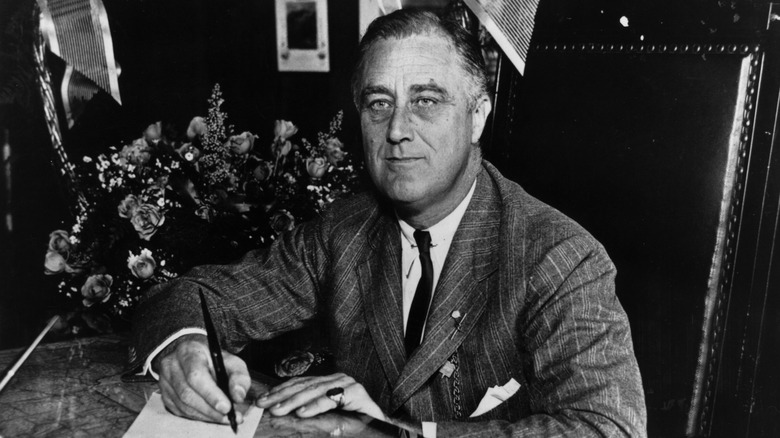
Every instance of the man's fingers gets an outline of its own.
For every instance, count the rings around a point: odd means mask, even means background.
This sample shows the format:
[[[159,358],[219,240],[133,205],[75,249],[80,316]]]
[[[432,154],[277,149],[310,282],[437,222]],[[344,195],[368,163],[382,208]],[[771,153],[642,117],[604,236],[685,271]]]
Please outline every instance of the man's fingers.
[[[161,393],[162,400],[164,405],[168,411],[177,416],[185,416],[178,407],[173,400],[175,399],[174,391],[172,389],[169,385],[161,380],[159,386]]]
[[[196,394],[185,393],[193,402],[188,404],[215,421],[221,421],[222,417],[230,411],[232,401],[218,385],[215,379],[213,370],[210,366],[209,356],[195,358],[183,362],[183,369],[187,386],[194,390]],[[244,397],[247,389],[251,383],[246,366],[241,359],[229,354],[232,369],[238,373],[235,377],[238,384],[238,393],[244,391]],[[236,416],[239,423],[243,420],[237,411]],[[242,374],[246,376],[247,382],[243,382]],[[231,396],[236,393],[235,387],[231,392]],[[205,402],[205,407],[201,402]]]
[[[213,415],[209,415],[205,414],[195,407],[190,405],[191,400],[182,398],[179,392],[165,380],[161,379],[159,385],[164,405],[173,414],[179,416],[202,421],[226,423],[227,421],[225,416],[212,409]]]
[[[336,374],[322,378],[315,378],[303,380],[294,385],[287,387],[276,393],[272,392],[267,399],[262,400],[263,403],[257,403],[263,407],[269,407],[269,411],[275,415],[285,415],[290,412],[306,406],[320,398],[325,397],[325,400],[330,401],[330,407],[327,403],[323,404],[316,403],[312,405],[312,409],[321,409],[317,413],[326,411],[335,408],[335,404],[324,395],[330,389],[338,387],[346,387],[355,383],[354,379],[343,374]]]
[[[264,409],[274,405],[279,402],[286,399],[295,394],[302,391],[311,386],[323,382],[327,382],[334,379],[333,375],[328,376],[304,377],[295,377],[273,388],[268,392],[259,397],[256,404]]]
[[[229,386],[231,394],[230,394],[234,402],[243,402],[249,389],[251,386],[251,380],[246,363],[238,357],[226,352],[223,352],[223,356],[226,369],[229,376]]]
[[[173,365],[171,380],[164,382],[170,385],[174,394],[173,400],[176,405],[186,416],[204,421],[221,422],[227,410],[223,412],[218,410],[217,403],[226,398],[223,393],[221,400],[214,391],[221,393],[207,368],[208,364],[188,363],[176,370],[178,363]]]
[[[227,414],[231,406],[231,400],[218,386],[214,378],[207,345],[203,342],[194,341],[180,343],[176,350],[161,360],[160,386],[164,402],[171,412],[177,415],[205,421],[225,423]],[[238,401],[242,401],[251,383],[245,363],[237,357],[225,352],[225,362],[232,387],[231,396]],[[242,416],[236,411],[236,420],[242,423]]]
[[[294,394],[304,390],[315,385],[327,385],[340,379],[349,377],[341,373],[324,376],[296,377],[291,379],[273,388],[259,399],[258,405],[265,408],[269,403],[273,403],[287,398]],[[328,388],[333,387],[329,385]]]
[[[302,418],[307,418],[335,409],[337,406],[336,402],[332,400],[326,395],[322,395],[295,409],[295,413]],[[345,395],[346,397],[346,390]]]
[[[328,375],[326,376],[294,377],[276,386],[269,391],[268,396],[273,395],[298,388],[305,387],[318,382],[334,380],[336,375]]]

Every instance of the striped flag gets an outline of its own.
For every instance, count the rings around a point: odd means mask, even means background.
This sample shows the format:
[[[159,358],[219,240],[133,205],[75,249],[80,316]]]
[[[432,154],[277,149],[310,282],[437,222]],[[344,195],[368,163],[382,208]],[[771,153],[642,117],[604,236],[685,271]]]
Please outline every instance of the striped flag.
[[[536,12],[539,0],[464,0],[464,2],[472,11],[495,40],[520,74],[524,73],[526,59],[534,26]]]
[[[119,71],[114,59],[113,46],[106,10],[101,0],[37,0],[41,11],[41,22],[40,27],[50,51],[61,58],[66,62],[66,69],[61,88],[61,95],[69,127],[72,127],[83,106],[100,90],[105,91],[121,105],[121,99],[118,81]]]

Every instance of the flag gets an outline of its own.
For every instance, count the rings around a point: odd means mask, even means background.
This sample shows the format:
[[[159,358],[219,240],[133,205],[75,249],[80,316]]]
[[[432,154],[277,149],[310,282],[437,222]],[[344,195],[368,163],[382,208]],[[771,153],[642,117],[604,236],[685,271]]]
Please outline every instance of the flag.
[[[524,73],[526,59],[534,26],[536,12],[539,0],[464,0],[464,2],[477,17],[515,67],[520,74]]]
[[[69,127],[72,127],[85,104],[100,90],[107,92],[117,103],[122,104],[118,82],[119,70],[114,58],[113,45],[106,10],[101,0],[37,0],[41,11],[40,29],[44,36],[50,51],[61,58],[66,62],[66,68],[61,87],[61,96]]]

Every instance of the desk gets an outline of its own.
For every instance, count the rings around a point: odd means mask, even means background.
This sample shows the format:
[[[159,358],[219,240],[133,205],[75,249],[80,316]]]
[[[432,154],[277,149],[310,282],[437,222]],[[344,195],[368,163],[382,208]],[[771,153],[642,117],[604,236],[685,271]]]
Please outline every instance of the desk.
[[[156,383],[124,383],[120,377],[127,355],[127,342],[123,338],[111,335],[39,345],[0,394],[0,437],[37,436],[57,437],[72,436],[121,437],[145,405],[147,399],[157,388]],[[341,425],[347,436],[388,437],[398,436],[394,432],[374,423],[364,425],[358,417],[342,413],[331,413],[309,420],[303,420],[293,416],[277,417],[265,413],[254,436],[259,437],[314,437],[327,436]],[[23,349],[0,351],[0,370],[4,371],[22,354]],[[261,376],[253,375],[253,389],[261,391],[268,387]]]

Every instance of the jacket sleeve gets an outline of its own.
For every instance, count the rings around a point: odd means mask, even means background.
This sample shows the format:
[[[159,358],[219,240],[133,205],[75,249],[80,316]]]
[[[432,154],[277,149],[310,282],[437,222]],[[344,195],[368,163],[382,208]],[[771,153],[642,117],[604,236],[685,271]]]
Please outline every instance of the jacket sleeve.
[[[615,269],[602,247],[589,236],[574,236],[557,243],[528,270],[525,310],[518,318],[519,337],[528,359],[524,365],[532,414],[518,421],[448,422],[438,424],[438,437],[646,437],[646,411],[639,369],[634,355],[628,319],[614,292]]]
[[[317,310],[318,294],[326,272],[326,253],[321,236],[321,221],[315,220],[284,234],[268,248],[250,252],[234,263],[226,265],[208,265],[197,267],[178,279],[151,288],[136,311],[133,321],[132,346],[137,353],[132,368],[141,365],[155,348],[182,329],[203,327],[198,290],[202,289],[208,301],[215,325],[223,342],[223,348],[232,352],[240,351],[249,341],[270,339],[277,335],[300,327],[314,316]]]

